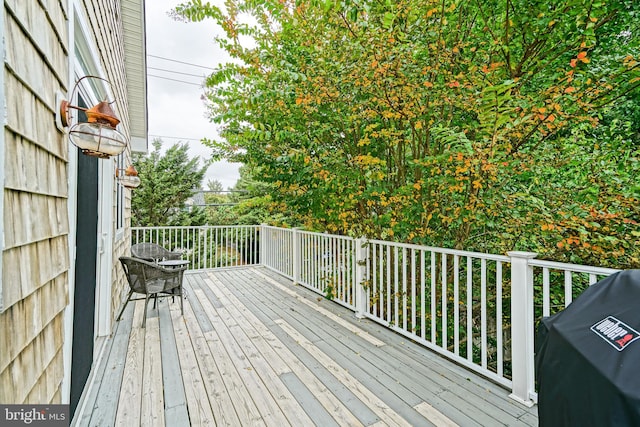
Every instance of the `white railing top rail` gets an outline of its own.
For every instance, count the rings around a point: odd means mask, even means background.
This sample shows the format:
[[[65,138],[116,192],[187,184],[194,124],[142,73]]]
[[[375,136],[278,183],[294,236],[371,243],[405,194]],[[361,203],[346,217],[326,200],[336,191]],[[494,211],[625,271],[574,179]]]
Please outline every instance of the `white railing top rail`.
[[[168,229],[172,230],[187,229],[215,229],[244,228],[259,228],[259,225],[209,225],[194,225],[190,226],[135,226],[130,228],[134,231],[147,230],[163,230]]]
[[[501,262],[507,262],[512,261],[510,257],[502,255],[498,255],[486,253],[459,250],[428,246],[413,244],[392,242],[381,240],[369,239],[371,240],[365,240],[370,243],[378,244],[409,249],[436,252],[441,254],[454,255],[483,259]]]
[[[535,259],[529,259],[529,266],[546,268],[550,269],[568,271],[578,273],[583,273],[601,275],[610,275],[621,271],[618,269],[607,268],[582,265]]]
[[[348,236],[331,234],[327,233],[319,232],[308,231],[300,229],[297,229],[297,232],[300,234],[316,236],[321,237],[330,238],[336,240],[340,240],[351,241],[355,240],[353,238]]]
[[[289,231],[293,230],[293,228],[289,228],[274,226],[267,225],[265,224],[261,224],[263,225],[258,225],[262,227],[262,228],[271,229],[285,231]]]

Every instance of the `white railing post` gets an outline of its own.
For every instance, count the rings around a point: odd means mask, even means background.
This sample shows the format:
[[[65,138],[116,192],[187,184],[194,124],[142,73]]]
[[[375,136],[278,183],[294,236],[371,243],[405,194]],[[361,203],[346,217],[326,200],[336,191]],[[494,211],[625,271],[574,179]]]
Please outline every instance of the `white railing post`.
[[[511,337],[512,375],[512,391],[511,398],[529,407],[534,406],[530,396],[534,389],[534,340],[533,267],[529,265],[529,261],[537,256],[537,253],[528,252],[512,251],[507,253],[511,260]]]
[[[259,265],[267,265],[266,261],[265,263],[266,257],[266,228],[267,224],[263,223],[261,225],[260,223],[259,238],[259,253],[260,261]]]
[[[354,276],[356,293],[355,296],[355,309],[356,307],[355,316],[358,318],[364,318],[365,314],[367,311],[367,291],[365,288],[364,283],[366,279],[368,249],[366,239],[361,237],[356,239],[354,243],[355,245]]]
[[[204,269],[210,268],[208,265],[208,243],[207,234],[208,236],[208,229],[205,228],[201,228],[201,231],[204,232],[203,244],[204,248],[203,253],[204,258],[202,268],[206,268]],[[226,254],[228,249],[225,246],[225,252]]]
[[[295,227],[292,230],[292,272],[294,285],[300,283],[300,277],[301,255],[301,251],[299,239],[299,228]]]

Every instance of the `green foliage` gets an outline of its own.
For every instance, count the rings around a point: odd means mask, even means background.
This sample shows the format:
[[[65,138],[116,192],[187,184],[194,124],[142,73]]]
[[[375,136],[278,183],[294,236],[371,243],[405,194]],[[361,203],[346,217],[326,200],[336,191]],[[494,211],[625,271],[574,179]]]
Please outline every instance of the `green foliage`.
[[[146,226],[201,225],[206,222],[206,216],[204,210],[197,208],[187,208],[186,203],[201,186],[207,166],[199,167],[199,157],[190,159],[188,155],[188,144],[176,144],[169,148],[163,155],[160,150],[162,145],[160,139],[153,142],[154,150],[146,156],[135,156],[133,162],[141,177],[141,186],[132,193],[132,226]]]
[[[240,166],[240,177],[228,195],[214,195],[210,194],[204,197],[207,203],[225,204],[221,206],[207,207],[207,222],[212,225],[251,225],[269,223],[274,225],[291,226],[296,224],[292,216],[284,212],[281,205],[274,203],[270,194],[269,185],[254,178],[251,169],[246,166]],[[214,185],[213,190],[220,190],[221,186]]]
[[[216,40],[234,60],[215,71],[208,80],[207,96],[212,120],[222,125],[222,141],[207,141],[217,155],[247,164],[253,180],[264,184],[263,207],[271,216],[278,212],[311,229],[499,253],[514,249],[533,250],[553,259],[618,267],[640,267],[638,166],[640,117],[638,106],[640,79],[640,4],[631,0],[522,0],[422,1],[317,0],[302,2],[271,0],[228,0],[225,12],[197,0],[178,7],[175,11],[188,20],[214,19],[227,35]]]

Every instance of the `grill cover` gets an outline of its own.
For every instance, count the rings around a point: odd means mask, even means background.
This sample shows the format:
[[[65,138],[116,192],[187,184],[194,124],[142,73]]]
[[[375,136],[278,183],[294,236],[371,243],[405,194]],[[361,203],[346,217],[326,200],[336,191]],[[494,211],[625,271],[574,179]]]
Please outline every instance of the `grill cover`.
[[[640,426],[640,328],[640,270],[627,270],[612,275],[591,286],[563,311],[542,320],[538,329],[536,359],[536,377],[538,384],[539,426]]]

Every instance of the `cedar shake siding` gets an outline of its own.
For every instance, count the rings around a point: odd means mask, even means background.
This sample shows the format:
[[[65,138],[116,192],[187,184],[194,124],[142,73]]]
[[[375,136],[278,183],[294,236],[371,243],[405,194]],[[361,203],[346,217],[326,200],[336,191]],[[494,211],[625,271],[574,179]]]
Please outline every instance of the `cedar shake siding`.
[[[55,124],[61,96],[68,99],[76,80],[73,76],[75,51],[70,29],[76,21],[76,11],[81,15],[88,44],[105,78],[109,80],[116,102],[114,109],[121,122],[119,131],[146,142],[146,96],[143,0],[5,0],[1,17],[5,53],[0,95],[0,111],[4,126],[1,137],[3,197],[1,202],[2,226],[0,306],[0,403],[54,404],[68,402],[69,396],[62,383],[70,376],[65,367],[70,337],[65,329],[65,316],[73,315],[72,296],[74,286],[75,200],[76,170],[73,166],[77,150],[70,142],[65,132]],[[107,311],[111,327],[122,302],[126,283],[117,258],[130,252],[130,190],[122,190],[125,209],[123,228],[116,225],[118,202],[114,160],[100,160],[102,168],[113,169],[112,225],[111,238],[102,248],[110,253],[111,280]],[[126,43],[143,57],[133,62],[137,69],[133,74],[128,67],[133,61],[124,53]],[[126,148],[124,164],[130,164],[131,150]],[[136,88],[136,102],[129,101],[128,93]],[[130,111],[136,112],[135,120],[130,118]],[[131,121],[137,122],[132,134]],[[133,29],[134,37],[127,35]],[[128,16],[123,24],[123,14]]]

